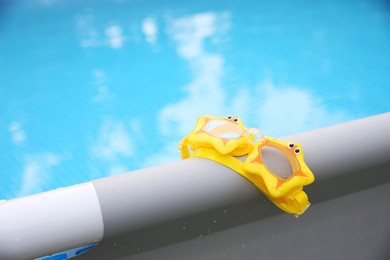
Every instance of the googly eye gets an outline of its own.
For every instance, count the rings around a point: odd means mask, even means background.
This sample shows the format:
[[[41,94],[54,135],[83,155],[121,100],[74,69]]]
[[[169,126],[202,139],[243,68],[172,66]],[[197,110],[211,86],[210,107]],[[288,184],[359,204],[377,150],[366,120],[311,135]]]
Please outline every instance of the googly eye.
[[[229,120],[233,119],[232,118],[232,116],[227,116],[226,118]]]
[[[299,154],[301,150],[298,148],[297,147],[294,151],[295,154]]]
[[[238,118],[234,118],[233,120],[234,122],[238,122],[240,120]]]
[[[290,149],[294,147],[294,144],[293,143],[289,143],[288,146]]]

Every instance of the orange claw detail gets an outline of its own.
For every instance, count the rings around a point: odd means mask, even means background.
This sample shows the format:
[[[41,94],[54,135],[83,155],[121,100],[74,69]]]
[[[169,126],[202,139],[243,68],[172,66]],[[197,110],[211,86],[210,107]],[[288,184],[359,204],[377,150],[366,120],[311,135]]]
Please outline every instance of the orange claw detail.
[[[259,157],[261,156],[257,156],[250,162],[253,163],[257,163],[262,164],[263,162],[261,158]]]
[[[277,183],[276,188],[277,190],[281,185],[285,183],[286,182],[280,179],[277,179]]]
[[[298,171],[293,175],[296,176],[300,176],[307,177],[307,175],[305,175],[302,171]]]

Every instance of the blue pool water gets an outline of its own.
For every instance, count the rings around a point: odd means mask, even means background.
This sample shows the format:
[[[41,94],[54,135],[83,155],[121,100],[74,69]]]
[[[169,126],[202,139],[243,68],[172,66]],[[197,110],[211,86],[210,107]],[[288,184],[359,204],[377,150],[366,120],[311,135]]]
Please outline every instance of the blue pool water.
[[[193,128],[197,117],[204,114],[217,115],[239,115],[248,127],[258,127],[268,136],[282,136],[390,111],[390,7],[386,1],[317,1],[315,5],[304,1],[150,1],[96,1],[33,0],[29,1],[0,1],[0,199],[9,199],[180,159],[176,146],[178,141]]]

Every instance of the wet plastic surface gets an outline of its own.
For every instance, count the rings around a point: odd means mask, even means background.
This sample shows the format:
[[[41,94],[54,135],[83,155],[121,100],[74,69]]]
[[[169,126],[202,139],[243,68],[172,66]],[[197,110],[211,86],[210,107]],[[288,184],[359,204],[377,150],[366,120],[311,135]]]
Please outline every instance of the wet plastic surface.
[[[78,259],[94,259],[99,256],[108,259],[153,259],[158,258],[215,259],[260,259],[284,259],[387,259],[390,255],[387,242],[390,238],[389,206],[388,199],[390,195],[390,140],[388,134],[390,126],[390,113],[297,135],[288,138],[299,141],[305,149],[307,161],[318,180],[306,188],[313,204],[304,215],[297,219],[282,212],[265,198],[251,183],[228,169],[222,172],[217,170],[222,165],[217,165],[214,172],[206,171],[207,161],[198,171],[193,166],[182,172],[174,172],[175,166],[170,165],[172,171],[157,174],[152,172],[160,168],[149,168],[149,174],[136,174],[132,177],[122,177],[116,175],[117,181],[110,181],[112,187],[104,191],[105,183],[104,178],[94,182],[102,204],[106,230],[105,239],[97,248],[83,255]],[[133,199],[115,200],[115,193],[107,194],[121,180],[122,184],[116,186],[116,191],[123,195],[125,187]],[[127,219],[120,212],[119,217],[112,212],[114,208],[130,212]],[[138,182],[126,186],[125,182],[131,178],[138,178]],[[170,196],[174,201],[165,201]],[[145,190],[151,184],[153,189]]]

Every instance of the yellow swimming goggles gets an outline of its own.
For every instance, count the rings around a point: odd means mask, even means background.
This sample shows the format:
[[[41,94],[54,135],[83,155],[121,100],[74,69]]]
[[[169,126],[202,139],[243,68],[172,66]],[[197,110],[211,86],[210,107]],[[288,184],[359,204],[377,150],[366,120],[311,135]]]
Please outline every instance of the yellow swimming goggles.
[[[250,181],[276,205],[283,210],[297,216],[301,215],[310,205],[307,195],[303,190],[303,186],[310,184],[314,181],[314,176],[304,161],[302,148],[298,143],[290,142],[285,142],[272,137],[264,136],[259,130],[251,128],[249,129],[244,126],[239,118],[234,116],[222,117],[203,116],[198,119],[195,129],[187,136],[180,141],[179,146],[183,159],[191,157],[197,157],[206,158],[222,164],[232,169],[246,178]],[[262,156],[261,148],[269,147],[280,151],[287,157],[290,162],[292,170],[292,174],[287,178],[283,178],[272,172],[267,166]],[[240,156],[247,156],[244,162],[236,158]]]

